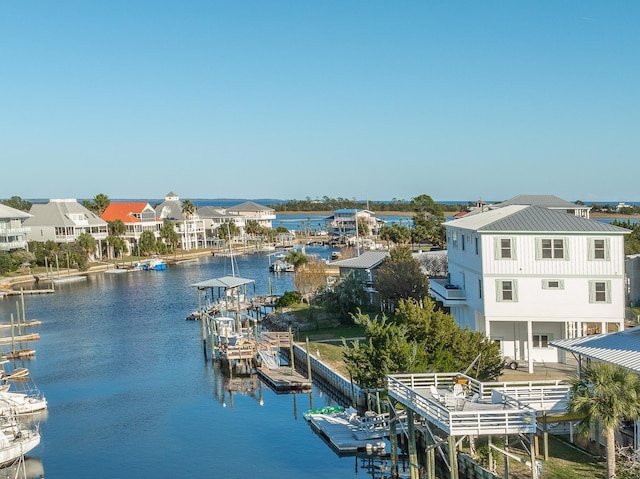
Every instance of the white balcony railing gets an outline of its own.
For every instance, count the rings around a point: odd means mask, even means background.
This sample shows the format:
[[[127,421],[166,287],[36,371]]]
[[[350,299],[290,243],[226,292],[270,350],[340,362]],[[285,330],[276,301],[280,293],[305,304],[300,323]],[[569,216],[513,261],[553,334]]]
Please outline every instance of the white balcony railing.
[[[444,302],[446,306],[453,303],[456,304],[463,304],[466,300],[466,295],[464,290],[455,285],[448,283],[447,280],[441,279],[429,279],[429,288],[433,297]]]

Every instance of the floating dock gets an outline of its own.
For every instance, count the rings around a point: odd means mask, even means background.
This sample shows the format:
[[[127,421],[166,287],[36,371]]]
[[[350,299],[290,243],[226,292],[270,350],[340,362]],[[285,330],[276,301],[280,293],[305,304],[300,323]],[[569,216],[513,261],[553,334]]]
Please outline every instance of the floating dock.
[[[312,388],[312,383],[306,378],[299,373],[287,367],[282,367],[275,369],[270,369],[264,366],[257,369],[258,374],[267,385],[277,393],[302,392],[309,392]]]
[[[358,452],[371,451],[384,452],[386,448],[386,442],[380,438],[357,438],[354,433],[359,427],[350,422],[346,413],[336,413],[334,414],[304,414],[305,418],[315,432],[328,442],[331,447],[338,453],[345,453],[354,454]]]

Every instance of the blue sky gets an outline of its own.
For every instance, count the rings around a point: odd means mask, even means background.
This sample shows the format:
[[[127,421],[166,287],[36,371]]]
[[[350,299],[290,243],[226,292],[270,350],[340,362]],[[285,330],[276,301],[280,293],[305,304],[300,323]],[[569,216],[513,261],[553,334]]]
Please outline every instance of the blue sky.
[[[521,194],[552,194],[571,201],[639,201],[640,101],[640,1],[378,1],[374,0],[270,1],[0,1],[0,198],[91,198],[100,192],[116,198],[160,198],[172,190],[182,198],[265,198],[298,199],[328,196],[376,200],[407,199],[426,193],[437,200],[502,200]]]

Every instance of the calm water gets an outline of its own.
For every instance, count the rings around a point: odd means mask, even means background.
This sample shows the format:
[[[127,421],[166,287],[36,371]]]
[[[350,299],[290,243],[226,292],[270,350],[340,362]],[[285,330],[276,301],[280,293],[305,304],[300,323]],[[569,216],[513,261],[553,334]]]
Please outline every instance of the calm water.
[[[258,381],[225,378],[202,354],[199,322],[184,320],[185,316],[197,307],[197,292],[189,284],[229,273],[228,259],[208,257],[196,262],[170,267],[165,271],[91,275],[86,282],[59,285],[55,294],[25,297],[27,317],[41,319],[42,325],[33,330],[40,333],[41,339],[28,345],[36,349],[36,357],[17,362],[29,368],[33,379],[49,401],[48,415],[41,423],[42,442],[30,455],[41,464],[47,478],[167,478],[216,477],[235,478],[260,477],[347,478],[368,476],[353,457],[338,457],[309,427],[301,415],[308,409],[329,404],[317,388],[311,394],[277,395]],[[251,255],[237,258],[240,276],[256,279],[258,295],[267,293],[271,277],[271,287],[279,293],[291,289],[292,275],[269,276],[267,256]],[[16,309],[16,299],[0,300],[0,321],[7,322]],[[317,253],[328,257],[328,250],[317,249]]]

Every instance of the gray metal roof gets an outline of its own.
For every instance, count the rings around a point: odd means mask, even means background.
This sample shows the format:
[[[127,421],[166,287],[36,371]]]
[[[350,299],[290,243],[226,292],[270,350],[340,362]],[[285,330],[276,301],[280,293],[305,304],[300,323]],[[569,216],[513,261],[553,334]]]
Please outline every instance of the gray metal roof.
[[[591,210],[589,206],[575,204],[560,198],[553,195],[519,195],[515,197],[497,204],[491,205],[494,207],[502,207],[512,205],[532,205],[555,209],[584,209]]]
[[[228,208],[229,211],[247,212],[268,211],[274,211],[273,209],[257,203],[251,201],[247,201],[238,205]]]
[[[93,226],[100,226],[108,224],[103,219],[80,204],[74,199],[51,199],[47,204],[33,204],[30,211],[32,217],[25,220],[24,225],[27,226],[78,226],[77,222],[71,219],[71,215],[81,215],[88,225]]]
[[[640,326],[620,332],[596,335],[592,335],[574,338],[551,341],[550,344],[555,347],[572,353],[577,354],[596,360],[603,361],[619,365],[635,372],[640,373]]]
[[[583,218],[567,213],[538,206],[526,205],[511,205],[474,215],[469,217],[465,216],[445,223],[445,227],[455,227],[482,232],[521,233],[541,232],[558,233],[588,233],[611,234],[627,234],[631,231],[604,222]]]
[[[5,219],[24,218],[28,218],[32,216],[31,214],[25,212],[0,203],[0,218]]]
[[[362,269],[370,269],[375,267],[384,261],[385,258],[389,256],[389,253],[385,251],[365,251],[359,256],[331,262],[331,266],[337,266],[341,268]]]
[[[223,218],[229,216],[225,212],[223,207],[206,206],[199,208],[197,208],[196,212],[200,218]]]
[[[214,278],[196,283],[189,285],[200,289],[207,288],[219,288],[228,289],[244,285],[246,284],[255,283],[255,280],[251,279],[242,278],[233,276],[225,276],[218,278]]]
[[[156,218],[157,217],[162,219],[179,220],[181,221],[186,219],[186,215],[182,212],[182,203],[178,200],[166,200],[161,203],[155,207]]]

